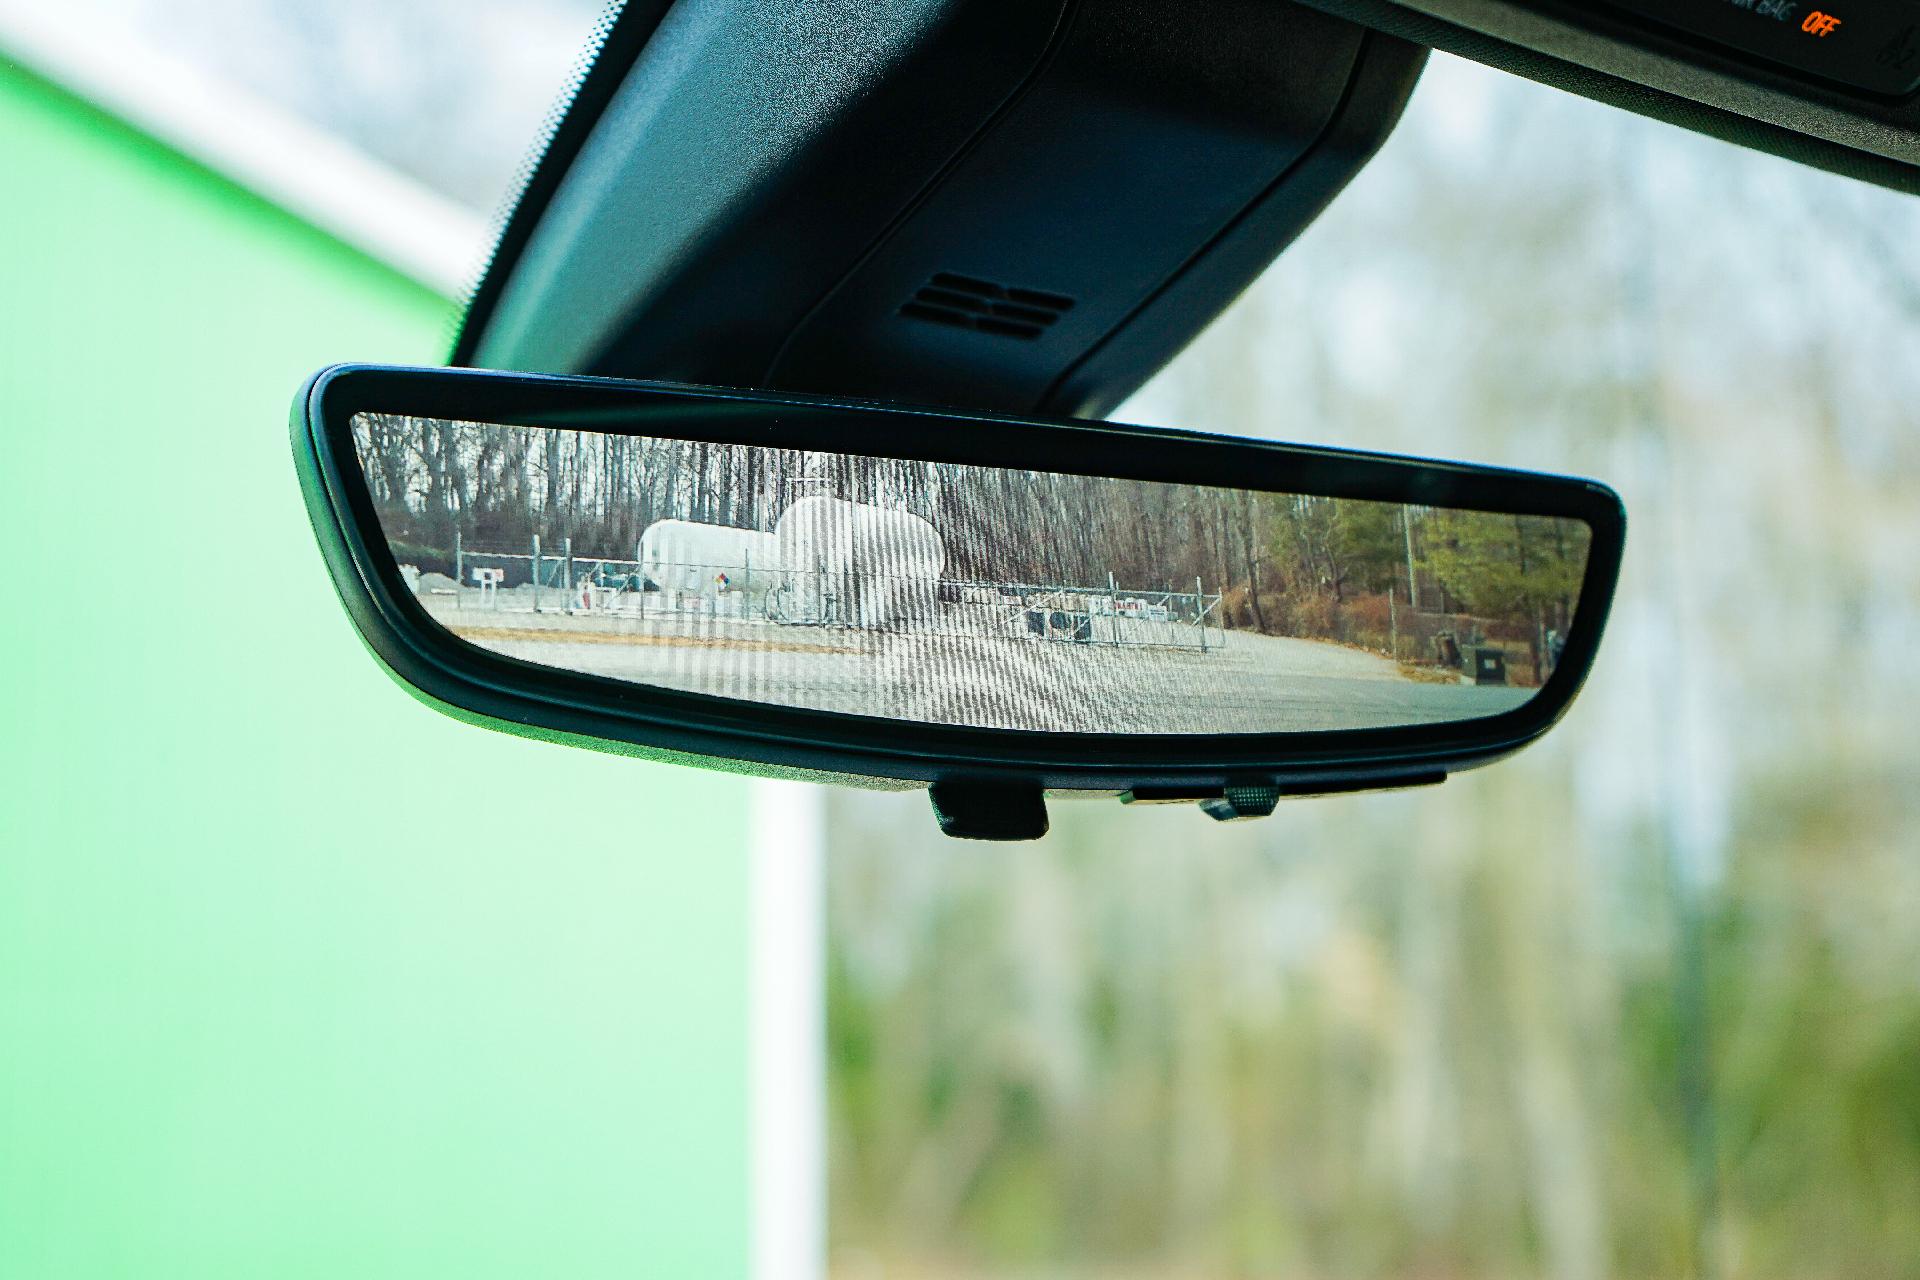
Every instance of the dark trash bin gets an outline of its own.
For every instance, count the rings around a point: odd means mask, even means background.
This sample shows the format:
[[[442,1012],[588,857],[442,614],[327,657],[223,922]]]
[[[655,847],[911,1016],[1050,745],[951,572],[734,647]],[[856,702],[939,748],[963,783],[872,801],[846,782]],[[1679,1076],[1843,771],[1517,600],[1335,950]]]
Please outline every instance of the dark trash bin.
[[[1496,648],[1480,647],[1470,651],[1472,660],[1469,672],[1472,682],[1477,685],[1507,685],[1506,663],[1504,651]]]
[[[1053,638],[1083,643],[1091,641],[1091,619],[1089,614],[1055,609],[1048,616],[1048,634]]]

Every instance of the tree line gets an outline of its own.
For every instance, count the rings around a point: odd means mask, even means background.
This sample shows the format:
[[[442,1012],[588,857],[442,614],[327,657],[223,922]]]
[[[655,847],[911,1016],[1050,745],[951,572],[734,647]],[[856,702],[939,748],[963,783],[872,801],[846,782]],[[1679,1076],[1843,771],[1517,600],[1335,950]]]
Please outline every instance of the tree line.
[[[452,572],[456,532],[469,553],[522,552],[537,533],[551,550],[569,538],[576,555],[630,559],[646,526],[670,518],[768,531],[793,500],[820,495],[908,511],[933,523],[947,546],[947,579],[1128,590],[1220,593],[1224,625],[1388,647],[1378,615],[1414,605],[1430,612],[1464,613],[1530,640],[1537,669],[1543,635],[1568,626],[1585,562],[1588,535],[1578,522],[1081,475],[605,433],[366,414],[355,420],[356,443],[368,488],[390,543],[416,564]]]

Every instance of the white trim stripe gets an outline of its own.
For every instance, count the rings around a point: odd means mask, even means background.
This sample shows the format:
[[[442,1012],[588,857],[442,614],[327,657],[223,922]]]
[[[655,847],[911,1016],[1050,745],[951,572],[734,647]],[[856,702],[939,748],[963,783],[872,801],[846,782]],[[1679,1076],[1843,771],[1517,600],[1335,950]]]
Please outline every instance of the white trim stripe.
[[[177,62],[99,28],[46,17],[44,0],[0,0],[0,56],[26,67],[307,222],[449,298],[460,299],[488,246],[487,224],[481,216],[262,99],[212,81]]]
[[[754,1280],[820,1280],[826,1271],[825,794],[818,784],[757,779],[751,782],[749,849],[749,1044],[750,1277]]]

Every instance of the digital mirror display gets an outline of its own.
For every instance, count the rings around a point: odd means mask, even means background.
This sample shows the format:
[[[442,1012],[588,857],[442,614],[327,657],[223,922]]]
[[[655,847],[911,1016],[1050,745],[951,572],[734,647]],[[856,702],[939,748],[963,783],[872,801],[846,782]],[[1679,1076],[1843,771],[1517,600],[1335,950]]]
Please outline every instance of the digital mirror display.
[[[356,456],[403,590],[454,637],[500,655],[588,676],[747,701],[908,721],[1017,730],[1119,734],[1227,734],[1394,727],[1481,718],[1521,706],[1552,673],[1575,615],[1591,537],[1580,520],[651,436],[364,414],[352,419]]]

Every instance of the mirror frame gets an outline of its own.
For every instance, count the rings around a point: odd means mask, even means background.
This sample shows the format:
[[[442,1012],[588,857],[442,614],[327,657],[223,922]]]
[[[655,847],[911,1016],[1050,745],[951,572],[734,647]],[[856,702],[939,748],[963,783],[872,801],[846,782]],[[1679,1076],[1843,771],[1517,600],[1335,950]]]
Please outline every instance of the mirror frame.
[[[1591,668],[1612,601],[1625,537],[1625,513],[1616,493],[1593,480],[1108,423],[1035,419],[840,399],[609,379],[341,364],[313,375],[294,399],[290,426],[297,470],[312,523],[334,583],[362,638],[389,673],[424,701],[461,719],[525,736],[740,772],[889,788],[959,780],[1037,785],[1050,791],[1192,798],[1232,785],[1275,785],[1284,795],[1420,783],[1508,755],[1544,733],[1564,713]],[[1401,727],[1218,735],[1057,733],[923,723],[742,701],[575,673],[489,652],[444,630],[404,588],[360,471],[350,431],[360,412],[817,450],[1573,518],[1588,523],[1592,537],[1579,601],[1559,667],[1530,700],[1512,710],[1471,720]]]

